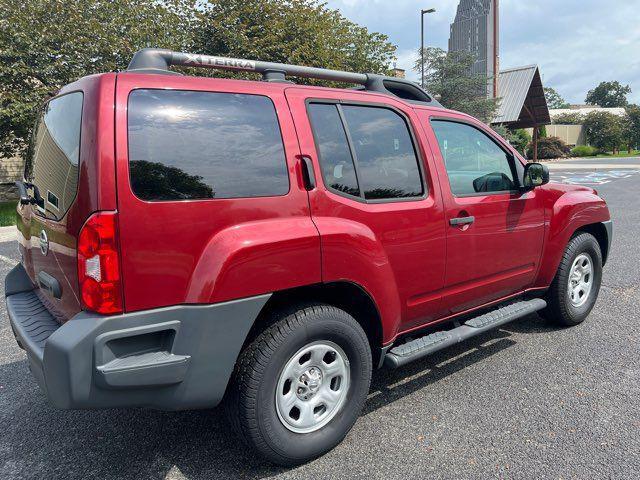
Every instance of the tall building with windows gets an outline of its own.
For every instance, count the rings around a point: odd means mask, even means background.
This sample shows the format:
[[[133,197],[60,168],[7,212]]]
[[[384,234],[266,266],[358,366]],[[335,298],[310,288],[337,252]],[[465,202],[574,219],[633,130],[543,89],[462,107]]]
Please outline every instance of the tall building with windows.
[[[499,29],[497,0],[461,0],[458,6],[455,19],[450,28],[449,51],[469,51],[475,55],[476,60],[471,72],[486,74],[489,80],[488,85],[488,96],[494,96],[494,84],[493,79],[495,72],[499,71],[497,57],[499,50]]]

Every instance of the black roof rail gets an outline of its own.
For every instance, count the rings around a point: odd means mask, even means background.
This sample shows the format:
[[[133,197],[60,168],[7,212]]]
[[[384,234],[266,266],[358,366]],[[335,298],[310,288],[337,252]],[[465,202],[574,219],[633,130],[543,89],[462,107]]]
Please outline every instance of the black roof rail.
[[[253,72],[262,74],[263,80],[273,82],[281,82],[286,81],[286,76],[306,78],[357,84],[363,86],[365,90],[393,95],[412,102],[425,103],[434,106],[442,107],[435,99],[415,83],[405,79],[368,73],[357,73],[303,66],[251,60],[213,56],[172,51],[163,49],[145,48],[136,52],[126,71],[142,73],[170,73],[169,66],[180,66],[210,68],[224,70]]]

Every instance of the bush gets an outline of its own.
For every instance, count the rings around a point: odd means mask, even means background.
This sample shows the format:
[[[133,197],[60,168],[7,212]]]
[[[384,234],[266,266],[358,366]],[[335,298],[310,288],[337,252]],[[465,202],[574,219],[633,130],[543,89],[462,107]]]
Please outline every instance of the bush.
[[[597,155],[599,152],[599,150],[591,146],[582,145],[574,147],[571,151],[571,157],[589,157]]]
[[[584,116],[578,113],[563,113],[565,114],[558,115],[553,118],[552,121],[553,124],[562,125],[582,125],[585,119]]]
[[[545,137],[543,138],[539,138],[538,143],[538,159],[551,159],[567,157],[570,153],[570,149],[559,137]],[[530,143],[527,148],[527,157],[532,160],[533,157],[533,143]]]

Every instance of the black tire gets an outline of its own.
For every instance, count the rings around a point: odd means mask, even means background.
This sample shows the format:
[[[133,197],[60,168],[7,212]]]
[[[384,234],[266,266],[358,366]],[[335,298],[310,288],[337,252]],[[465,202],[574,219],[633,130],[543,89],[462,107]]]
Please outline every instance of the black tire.
[[[566,248],[554,279],[546,295],[547,308],[540,313],[545,318],[561,326],[574,326],[582,323],[592,310],[598,297],[602,276],[602,255],[599,244],[593,235],[585,232],[578,232],[569,242]],[[582,305],[577,306],[572,303],[569,292],[569,277],[573,264],[581,254],[587,254],[592,261],[593,269],[593,284],[586,300]]]
[[[269,461],[284,466],[293,466],[307,462],[329,451],[339,444],[355,423],[365,402],[370,386],[372,367],[371,349],[366,335],[356,320],[343,310],[325,304],[314,304],[301,306],[273,313],[267,328],[260,334],[241,352],[225,397],[224,404],[230,424],[243,441]],[[286,427],[278,416],[276,408],[276,388],[281,371],[294,354],[307,345],[321,340],[332,342],[342,348],[348,359],[350,380],[345,400],[329,423],[310,433],[295,433]]]

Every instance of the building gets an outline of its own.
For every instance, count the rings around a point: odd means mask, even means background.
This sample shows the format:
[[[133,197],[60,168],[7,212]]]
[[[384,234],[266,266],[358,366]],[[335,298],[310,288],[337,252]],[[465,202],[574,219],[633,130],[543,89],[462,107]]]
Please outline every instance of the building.
[[[458,6],[455,19],[450,27],[449,52],[462,51],[468,51],[474,54],[476,61],[472,69],[473,73],[486,75],[489,80],[488,91],[489,96],[498,97],[493,81],[495,72],[499,71],[498,64],[499,40],[499,12],[497,0],[461,0]]]

